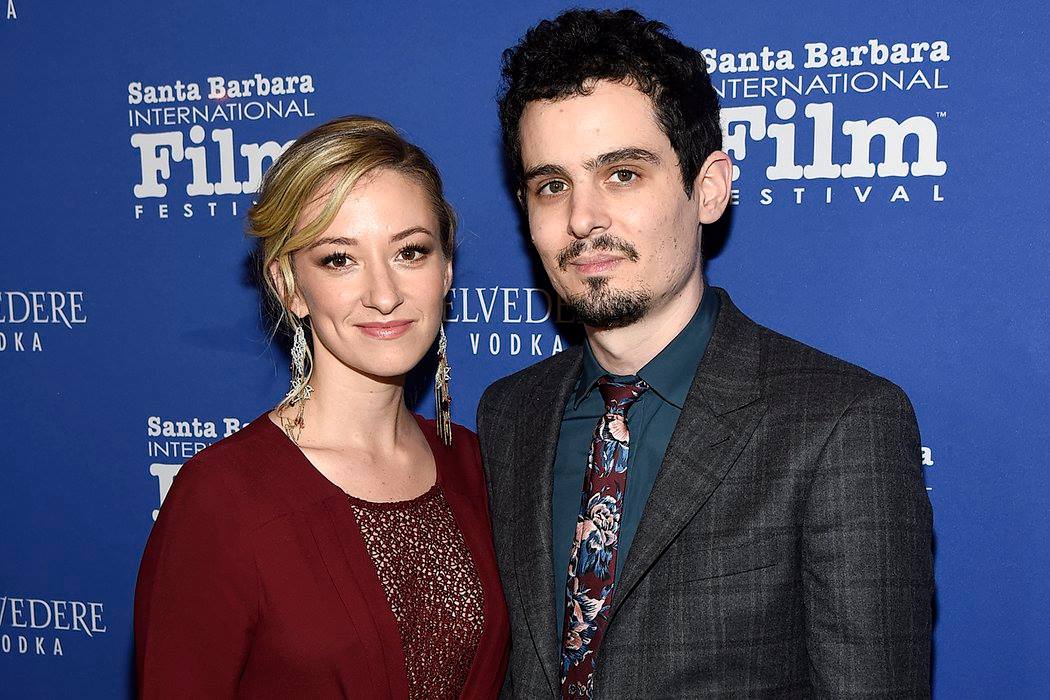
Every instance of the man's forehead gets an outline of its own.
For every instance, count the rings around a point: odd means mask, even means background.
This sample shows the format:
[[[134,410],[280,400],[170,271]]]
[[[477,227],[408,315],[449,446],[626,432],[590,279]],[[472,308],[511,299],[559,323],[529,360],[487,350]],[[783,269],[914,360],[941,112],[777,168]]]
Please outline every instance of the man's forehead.
[[[530,101],[526,104],[521,117],[523,128],[526,121],[549,118],[556,118],[556,115],[572,114],[581,117],[590,117],[596,121],[601,121],[611,126],[620,123],[629,124],[647,118],[653,125],[657,125],[654,105],[650,96],[640,90],[632,83],[615,82],[603,80],[584,86],[584,91],[554,98]]]
[[[549,160],[555,158],[582,162],[612,151],[636,146],[656,153],[671,147],[659,124],[650,98],[635,87],[601,80],[588,94],[528,103],[522,115],[520,126],[521,153],[524,160],[531,161],[537,159]]]

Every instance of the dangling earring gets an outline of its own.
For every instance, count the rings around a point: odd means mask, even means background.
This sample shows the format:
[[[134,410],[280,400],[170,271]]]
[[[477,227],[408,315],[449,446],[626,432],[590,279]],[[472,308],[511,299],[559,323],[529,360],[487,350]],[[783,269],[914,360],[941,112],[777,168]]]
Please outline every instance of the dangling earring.
[[[451,370],[447,356],[447,338],[442,324],[439,332],[438,355],[438,363],[435,380],[435,412],[437,431],[438,435],[446,446],[451,446],[452,438],[450,407],[451,399],[449,391],[450,374]]]
[[[291,354],[291,372],[290,389],[281,404],[282,407],[297,407],[295,418],[287,418],[279,411],[283,428],[293,442],[298,445],[298,441],[304,426],[304,411],[305,403],[311,396],[314,389],[307,383],[306,374],[306,366],[307,346],[303,322],[296,324]]]

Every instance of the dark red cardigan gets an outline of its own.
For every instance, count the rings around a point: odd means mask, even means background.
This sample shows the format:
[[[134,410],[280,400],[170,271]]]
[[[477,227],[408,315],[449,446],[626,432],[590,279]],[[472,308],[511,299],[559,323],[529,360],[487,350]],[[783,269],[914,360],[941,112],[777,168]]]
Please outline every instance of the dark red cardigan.
[[[265,413],[235,434],[202,451],[183,466],[170,489],[148,541],[139,572],[135,603],[136,678],[140,695],[147,698],[296,697],[406,698],[409,690],[398,628],[344,492],[318,472]],[[462,698],[496,698],[503,682],[508,653],[508,619],[492,546],[486,489],[475,434],[455,425],[451,449],[438,440],[433,422],[418,418],[436,459],[438,479],[472,554],[484,589],[484,630]]]

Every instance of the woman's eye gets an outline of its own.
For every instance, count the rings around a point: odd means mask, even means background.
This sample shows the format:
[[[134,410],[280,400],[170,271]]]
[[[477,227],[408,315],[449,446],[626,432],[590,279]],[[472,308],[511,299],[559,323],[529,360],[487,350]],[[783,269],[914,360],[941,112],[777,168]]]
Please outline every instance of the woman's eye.
[[[630,170],[622,169],[614,172],[611,177],[616,183],[628,183],[637,179],[637,173]]]
[[[538,194],[543,195],[554,195],[562,193],[567,189],[567,185],[565,182],[558,180],[553,180],[546,183],[539,188]]]
[[[349,266],[352,260],[346,253],[335,253],[325,257],[322,261],[324,266],[336,269],[342,269]]]
[[[398,256],[402,261],[409,262],[414,262],[419,260],[424,257],[429,253],[429,249],[421,246],[410,246],[399,251]]]

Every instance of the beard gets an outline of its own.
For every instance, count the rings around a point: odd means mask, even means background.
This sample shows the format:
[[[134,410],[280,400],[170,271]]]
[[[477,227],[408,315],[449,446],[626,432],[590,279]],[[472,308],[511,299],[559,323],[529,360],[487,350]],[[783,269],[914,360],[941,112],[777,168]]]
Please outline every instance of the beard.
[[[568,296],[565,300],[567,305],[581,323],[590,327],[608,329],[625,327],[633,324],[645,316],[651,308],[653,298],[651,292],[644,289],[631,291],[610,289],[607,277],[592,277],[587,279],[588,290],[582,293]]]
[[[598,328],[619,328],[631,325],[641,319],[650,310],[652,303],[652,293],[646,289],[627,291],[610,289],[608,277],[589,277],[585,280],[588,288],[586,292],[566,296],[565,301],[580,322],[587,326]],[[637,262],[639,258],[637,250],[630,242],[604,232],[591,240],[576,240],[559,252],[556,263],[559,269],[566,270],[571,261],[584,253],[588,246],[594,250],[616,251],[622,253],[629,262]]]

